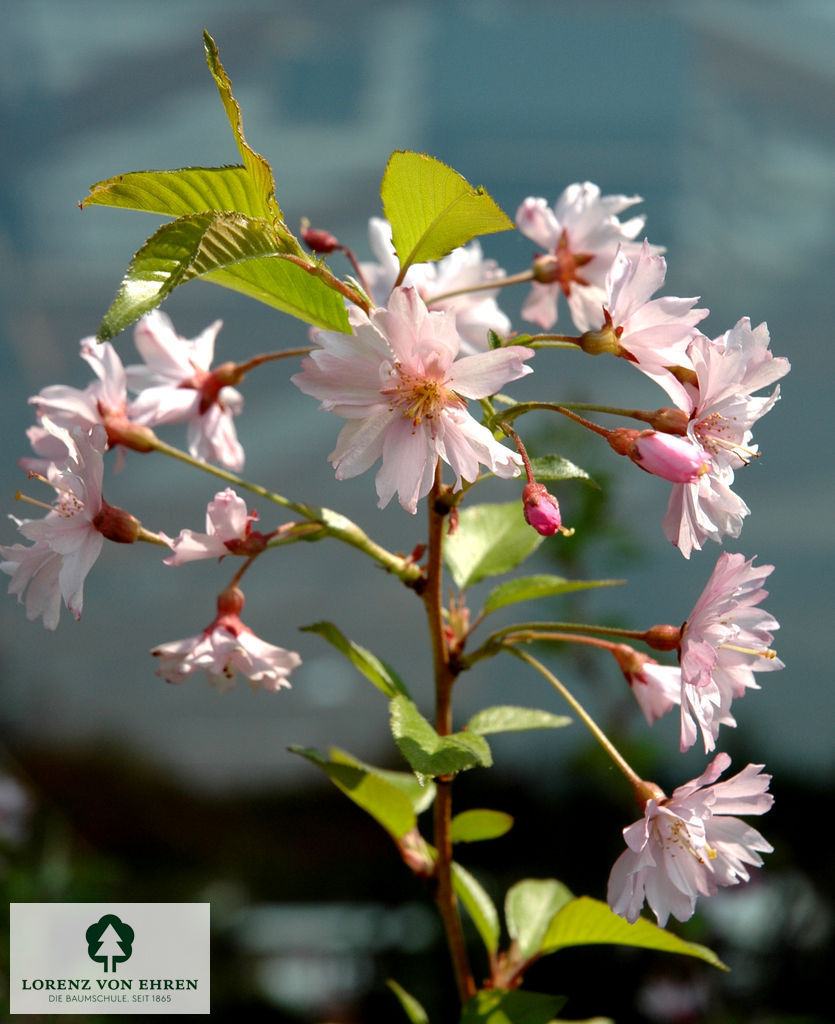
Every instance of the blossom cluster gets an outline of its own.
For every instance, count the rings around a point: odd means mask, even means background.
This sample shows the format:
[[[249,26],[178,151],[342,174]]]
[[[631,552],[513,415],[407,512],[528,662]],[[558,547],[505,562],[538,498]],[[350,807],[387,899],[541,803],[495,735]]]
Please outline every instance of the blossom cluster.
[[[374,481],[380,509],[394,498],[412,515],[450,467],[449,494],[459,496],[485,474],[510,480],[526,473],[519,515],[543,536],[564,532],[557,499],[536,478],[516,431],[489,414],[492,399],[510,383],[530,376],[540,334],[516,340],[497,298],[511,278],[474,243],[402,273],[388,222],[373,218],[369,241],[377,262],[358,265],[369,308],[348,305],[351,334],[317,329],[292,384],[345,422],[328,457],[339,480],[356,477],[380,462]],[[618,216],[641,201],[639,196],[605,195],[589,182],[569,186],[551,208],[544,198],[525,198],[516,214],[519,231],[542,249],[533,258],[522,318],[550,333],[564,301],[578,335],[568,339],[586,354],[619,357],[657,384],[666,404],[649,417],[650,429],[604,431],[613,449],[673,485],[662,531],[686,559],[708,541],[738,536],[749,508],[732,490],[735,474],[758,455],[751,428],[776,402],[789,361],[771,355],[767,327],[744,318],[713,339],[697,329],[709,312],[693,298],[660,295],[667,274],[663,249],[640,238],[645,218]],[[152,534],[102,498],[103,452],[163,450],[154,428],[186,422],[190,456],[239,473],[245,460],[232,418],[241,412],[243,364],[225,363],[212,369],[219,320],[191,341],[180,337],[165,315],[155,310],[141,318],[133,335],[142,363],[125,367],[111,344],[83,339],[80,352],[96,377],[84,390],[54,384],[30,399],[38,421],[28,431],[33,453],[20,464],[53,488],[56,497],[42,520],[14,520],[29,545],[0,546],[10,592],[26,605],[27,616],[55,629],[62,602],[76,619],[82,614],[84,581],[105,540],[150,540],[166,547],[168,566],[238,555],[249,566],[287,526],[263,534],[253,528],[259,518],[230,486],[215,494],[206,511],[206,531]],[[612,869],[608,897],[614,910],[634,922],[646,898],[660,924],[692,915],[696,898],[744,880],[770,846],[735,814],[761,814],[772,804],[762,766],[749,766],[724,783],[715,781],[731,762],[720,752],[701,776],[667,796],[648,783],[636,788],[645,816],[623,832],[628,847]],[[609,644],[649,724],[678,706],[681,750],[690,749],[700,733],[706,753],[714,751],[721,726],[734,726],[731,703],[756,687],[755,673],[783,667],[770,647],[777,624],[760,606],[770,567],[724,551],[685,625],[646,631],[649,646],[678,654],[679,665],[665,665],[625,644]],[[176,684],[200,670],[222,690],[239,674],[267,691],[285,688],[300,656],[259,639],[242,621],[241,570],[218,598],[216,615],[202,633],[155,647],[159,675]]]

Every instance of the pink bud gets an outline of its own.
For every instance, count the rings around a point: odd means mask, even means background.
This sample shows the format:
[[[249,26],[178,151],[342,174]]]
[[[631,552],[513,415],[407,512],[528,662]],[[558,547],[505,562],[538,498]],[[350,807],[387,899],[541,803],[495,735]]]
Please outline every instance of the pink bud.
[[[330,253],[341,246],[336,236],[326,230],[313,228],[303,224],[301,231],[302,237],[305,243],[313,252],[322,253]]]
[[[543,536],[552,536],[561,529],[562,522],[559,506],[556,498],[548,492],[544,485],[533,482],[525,486],[522,493],[524,517],[527,523]]]
[[[620,454],[626,455],[641,469],[675,483],[691,483],[710,470],[710,458],[705,451],[685,437],[649,430],[640,432],[623,428],[611,432],[608,443]]]

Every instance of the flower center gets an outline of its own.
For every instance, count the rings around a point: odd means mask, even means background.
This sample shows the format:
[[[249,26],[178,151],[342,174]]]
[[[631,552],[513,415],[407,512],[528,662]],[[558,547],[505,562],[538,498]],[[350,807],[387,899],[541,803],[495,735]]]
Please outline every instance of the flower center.
[[[382,389],[382,393],[390,400],[390,410],[399,409],[403,417],[411,420],[415,429],[425,423],[434,436],[436,421],[445,408],[455,405],[466,408],[466,403],[441,379],[404,372],[399,363],[395,365],[391,372],[393,380],[391,386]]]
[[[739,458],[744,465],[748,465],[752,458],[759,458],[759,453],[743,447],[735,439],[739,432],[739,428],[734,421],[724,417],[717,411],[694,423],[694,433],[704,449],[712,453],[728,452]]]

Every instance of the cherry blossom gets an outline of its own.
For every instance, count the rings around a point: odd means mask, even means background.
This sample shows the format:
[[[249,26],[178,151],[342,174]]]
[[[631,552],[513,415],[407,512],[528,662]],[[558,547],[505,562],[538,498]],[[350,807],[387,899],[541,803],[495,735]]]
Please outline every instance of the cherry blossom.
[[[753,424],[773,407],[779,398],[779,384],[770,395],[757,397],[752,393],[771,384],[790,371],[788,359],[773,357],[769,349],[769,335],[765,323],[752,329],[749,318],[742,318],[733,328],[713,340],[697,334],[687,351],[694,369],[695,383],[683,383],[668,392],[687,418],[687,436],[711,458],[712,471],[706,478],[674,487],[663,523],[664,534],[688,559],[692,550],[700,550],[707,538],[720,543],[723,536],[737,537],[750,508],[731,489],[736,471],[757,456],[757,447],[751,443]]]
[[[223,322],[215,321],[193,340],[182,338],[175,331],[169,318],[157,309],[142,317],[135,330],[134,341],[145,364],[127,366],[127,387],[138,394],[131,406],[133,418],[138,422],[150,426],[181,422],[187,422],[189,451],[195,458],[218,463],[238,473],[244,466],[244,451],[237,438],[233,417],[243,409],[243,396],[228,383],[237,381],[234,364],[223,364],[212,371],[215,341]]]
[[[662,928],[671,915],[682,922],[692,917],[697,897],[714,895],[718,889],[748,881],[751,867],[762,866],[761,852],[772,852],[772,846],[754,829],[734,815],[766,813],[774,801],[767,791],[772,777],[761,774],[764,765],[750,765],[724,783],[716,781],[732,762],[727,754],[719,753],[700,777],[676,789],[668,799],[655,787],[647,787],[655,793],[646,800],[643,818],[623,830],[627,848],[614,864],[609,878],[607,899],[614,912],[635,923],[646,900]]]
[[[403,284],[415,287],[430,310],[449,310],[456,314],[456,327],[461,340],[461,351],[465,354],[487,351],[489,330],[505,337],[511,330],[510,320],[499,308],[496,301],[497,288],[484,290],[484,284],[505,278],[505,273],[494,260],[484,258],[479,241],[474,241],[465,246],[457,248],[439,261],[414,264],[408,268]],[[391,227],[384,218],[371,218],[369,222],[369,241],[378,263],[361,263],[361,268],[376,305],[385,306],[400,271],[400,264],[393,247]],[[446,299],[440,297],[459,290],[464,292]]]
[[[639,253],[640,244],[633,241],[643,228],[646,217],[640,215],[623,222],[616,215],[643,200],[638,196],[612,195],[602,196],[598,186],[586,182],[572,184],[565,189],[551,209],[545,199],[530,197],[524,200],[516,214],[517,226],[521,233],[543,248],[544,254],[534,261],[535,281],[521,311],[523,318],[549,330],[558,319],[558,302],[560,291],[565,295],[574,324],[582,332],[601,325],[601,307],[605,300],[605,279],[620,246],[627,257]],[[661,252],[660,248],[652,246],[652,251]]]
[[[234,687],[236,673],[248,679],[254,689],[262,688],[272,692],[291,687],[287,677],[302,663],[297,653],[270,644],[258,637],[239,618],[244,605],[244,596],[237,587],[231,587],[218,596],[218,615],[201,634],[185,639],[162,644],[151,652],[159,661],[157,674],[174,684],[182,683],[195,672],[204,671],[212,684],[223,692]]]
[[[42,421],[43,428],[61,442],[68,454],[63,462],[54,464],[46,481],[54,487],[57,496],[51,509],[42,520],[15,520],[21,534],[34,543],[28,547],[22,545],[0,546],[3,559],[0,569],[12,577],[8,590],[23,604],[25,591],[27,616],[30,620],[42,617],[45,628],[53,630],[58,626],[61,599],[77,620],[82,614],[84,581],[101,550],[104,539],[97,522],[105,506],[101,492],[103,468],[102,454],[106,443],[105,430],[96,424],[89,433],[78,426],[69,431],[54,424],[47,416]]]
[[[649,726],[681,702],[681,670],[679,666],[661,665],[654,659],[625,644],[614,644],[612,650]]]
[[[761,585],[774,569],[771,565],[754,567],[752,559],[746,560],[743,555],[723,552],[719,557],[709,580],[681,631],[679,654],[682,676],[681,721],[681,750],[689,749],[695,741],[698,727],[701,731],[706,752],[713,750],[720,724],[736,725],[729,711],[733,698],[741,698],[747,690],[759,688],[753,673],[780,669],[784,667],[771,648],[772,632],[780,626],[759,604],[769,594]]]
[[[523,489],[522,497],[523,503],[523,512],[526,522],[542,536],[551,536],[562,530],[562,520],[558,500],[548,491],[546,486],[532,480]]]
[[[321,332],[316,337],[321,346],[302,362],[302,372],[290,378],[303,392],[320,400],[324,409],[348,420],[330,457],[339,480],[357,476],[382,457],[382,464],[375,481],[381,509],[396,492],[404,509],[415,514],[418,500],[430,493],[439,458],[453,468],[456,489],[478,477],[480,463],[502,478],[519,475],[521,458],[496,441],[492,434],[468,413],[465,400],[486,397],[498,391],[504,384],[532,372],[522,363],[533,356],[532,351],[516,345],[455,359],[460,347],[453,313],[428,310],[414,287],[395,289],[387,308],[374,310],[370,317],[355,308],[349,312],[355,335]]]
[[[670,381],[678,387],[669,367],[693,368],[687,352],[688,346],[697,333],[695,325],[708,315],[708,309],[694,309],[697,298],[662,297],[650,298],[663,285],[666,275],[666,261],[644,241],[640,251],[631,257],[620,247],[606,276],[604,301],[598,321],[599,329],[586,331],[579,342],[583,350],[591,354],[609,352],[633,362],[636,367],[663,387]]]
[[[221,558],[230,553],[241,554],[253,554],[257,550],[263,550],[267,539],[264,535],[251,531],[252,523],[258,520],[256,512],[248,512],[245,502],[231,487],[217,493],[206,509],[206,533],[198,533],[185,529],[174,539],[162,536],[175,553],[163,561],[167,565],[178,566],[191,561],[207,558]]]

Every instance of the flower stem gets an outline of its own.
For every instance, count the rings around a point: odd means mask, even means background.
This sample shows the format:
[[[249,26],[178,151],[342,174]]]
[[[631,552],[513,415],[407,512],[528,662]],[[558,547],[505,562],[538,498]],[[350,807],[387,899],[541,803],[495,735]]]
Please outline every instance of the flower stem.
[[[435,728],[440,736],[452,733],[452,689],[457,673],[452,664],[444,625],[442,599],[442,551],[446,517],[440,498],[441,476],[439,462],[433,487],[428,498],[429,526],[426,584],[422,592],[432,644],[435,682]],[[436,779],[436,794],[434,806],[434,845],[437,851],[434,898],[444,926],[458,990],[462,1005],[475,994],[476,988],[469,965],[460,917],[452,882],[452,848],[451,833],[453,776],[443,776]]]
[[[439,303],[458,296],[475,292],[495,289],[527,282],[533,280],[533,270],[527,270],[516,274],[487,281],[481,283],[447,292],[439,295],[426,298],[426,305],[430,308]]]
[[[515,656],[527,662],[545,677],[552,686],[557,690],[587,727],[619,769],[631,784],[634,789],[643,785],[643,779],[635,772],[591,716],[573,695],[549,669],[526,651],[508,645],[506,649]]]
[[[258,484],[248,481],[229,471],[202,461],[154,437],[151,447],[160,452],[290,510],[321,526],[323,536],[330,536],[362,551],[409,586],[416,586],[423,578],[423,570],[411,560],[389,551],[370,539],[359,526],[343,515],[330,509],[294,502]]]

